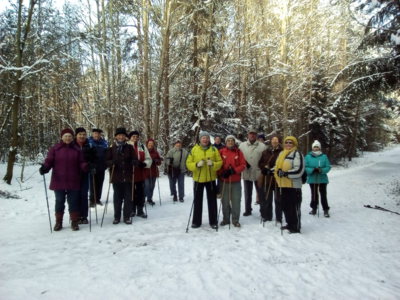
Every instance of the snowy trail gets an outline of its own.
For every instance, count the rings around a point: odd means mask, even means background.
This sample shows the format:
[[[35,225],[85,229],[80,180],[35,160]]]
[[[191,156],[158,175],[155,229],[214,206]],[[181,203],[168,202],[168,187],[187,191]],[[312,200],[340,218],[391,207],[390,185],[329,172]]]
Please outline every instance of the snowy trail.
[[[328,198],[331,209],[331,219],[308,215],[310,193],[308,185],[303,185],[302,224],[302,235],[282,234],[274,222],[260,225],[258,207],[254,205],[253,216],[241,218],[242,228],[220,228],[218,233],[209,227],[206,205],[203,214],[203,227],[185,232],[192,201],[192,178],[186,178],[186,197],[184,203],[173,204],[169,195],[167,177],[160,178],[162,206],[158,205],[158,190],[155,196],[156,206],[148,208],[148,220],[133,218],[133,225],[112,225],[113,209],[110,202],[103,226],[92,224],[91,234],[87,225],[81,225],[78,232],[71,232],[65,219],[63,231],[50,234],[42,178],[37,172],[37,166],[26,167],[26,178],[32,177],[20,187],[16,181],[12,187],[0,182],[0,190],[20,195],[20,199],[0,199],[0,299],[219,299],[347,299],[400,299],[400,236],[398,232],[400,216],[386,212],[363,208],[364,204],[378,205],[400,212],[395,199],[388,191],[399,177],[400,147],[395,147],[379,153],[368,153],[350,163],[347,168],[337,167],[331,171]],[[54,223],[54,194],[49,192],[52,219]],[[98,207],[99,222],[103,211],[103,207]],[[0,169],[3,173],[6,165],[0,165]],[[96,219],[92,209],[92,223]],[[108,184],[103,189],[106,196]]]

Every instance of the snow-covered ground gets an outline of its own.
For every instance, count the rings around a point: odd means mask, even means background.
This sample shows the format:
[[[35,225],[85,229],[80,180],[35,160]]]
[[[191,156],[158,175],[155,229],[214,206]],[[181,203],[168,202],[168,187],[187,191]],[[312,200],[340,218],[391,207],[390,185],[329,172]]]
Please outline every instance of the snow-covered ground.
[[[159,178],[162,206],[148,207],[148,220],[133,218],[133,225],[112,225],[113,211],[111,202],[102,228],[95,223],[92,209],[93,224],[91,233],[88,225],[80,225],[81,231],[71,232],[66,219],[62,231],[50,234],[43,180],[37,171],[38,166],[29,166],[25,171],[26,181],[20,185],[14,178],[12,187],[0,182],[0,190],[19,195],[20,199],[0,198],[0,299],[175,299],[370,299],[400,299],[400,215],[364,208],[364,204],[379,205],[400,212],[399,196],[389,193],[399,181],[400,147],[396,146],[379,153],[366,153],[345,167],[336,167],[331,171],[328,198],[331,209],[331,218],[316,217],[308,215],[310,194],[308,185],[303,185],[302,234],[282,234],[274,222],[260,226],[258,208],[254,206],[253,216],[241,218],[242,228],[220,228],[217,233],[208,226],[206,203],[202,228],[185,231],[192,202],[192,178],[186,178],[186,197],[184,203],[173,204],[169,195],[168,182],[166,176]],[[49,191],[52,224],[54,225],[54,194]],[[0,173],[4,174],[6,165],[0,165]],[[100,219],[104,208],[98,207],[98,215]],[[109,185],[105,184],[103,202]],[[158,189],[154,200],[158,200]],[[19,174],[19,166],[14,174]]]

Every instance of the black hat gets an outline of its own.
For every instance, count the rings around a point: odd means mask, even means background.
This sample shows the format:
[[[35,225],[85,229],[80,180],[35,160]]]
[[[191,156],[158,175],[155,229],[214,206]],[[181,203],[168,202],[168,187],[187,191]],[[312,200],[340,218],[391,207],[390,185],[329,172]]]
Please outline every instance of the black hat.
[[[125,134],[123,135],[127,136],[127,132],[125,128],[124,127],[120,127],[118,128],[117,128],[115,132],[115,136],[119,134]]]
[[[100,129],[98,128],[94,128],[93,127],[92,132],[96,132],[100,133],[104,132]]]
[[[86,134],[86,130],[82,127],[79,127],[75,129],[75,135],[76,135],[81,132],[85,132]]]
[[[133,131],[131,131],[128,135],[129,140],[133,135],[137,135],[140,136],[140,135],[139,131],[135,130]]]

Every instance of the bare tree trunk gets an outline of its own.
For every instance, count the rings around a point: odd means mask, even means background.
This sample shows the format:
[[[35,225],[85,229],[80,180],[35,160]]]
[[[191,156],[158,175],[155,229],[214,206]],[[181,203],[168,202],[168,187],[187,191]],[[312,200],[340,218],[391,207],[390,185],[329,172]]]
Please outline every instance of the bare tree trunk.
[[[143,25],[143,94],[144,116],[144,132],[147,137],[151,137],[150,118],[150,114],[151,114],[150,110],[149,89],[149,5],[148,0],[143,0],[142,3],[143,11],[142,15]]]
[[[16,73],[15,92],[13,99],[12,110],[11,140],[8,158],[7,171],[3,179],[7,184],[11,184],[13,173],[13,169],[19,144],[19,122],[18,124],[19,116],[19,112],[23,86],[22,71],[21,71],[24,54],[25,45],[27,41],[31,25],[32,17],[36,0],[30,0],[28,11],[28,16],[24,28],[22,28],[22,12],[23,0],[19,0],[18,5],[18,15],[17,30],[15,40],[16,62],[16,67],[19,68]]]

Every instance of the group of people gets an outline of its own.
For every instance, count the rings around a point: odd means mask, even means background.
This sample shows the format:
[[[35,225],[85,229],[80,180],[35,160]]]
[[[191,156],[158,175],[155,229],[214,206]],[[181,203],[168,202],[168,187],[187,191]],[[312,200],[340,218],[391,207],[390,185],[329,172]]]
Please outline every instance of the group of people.
[[[92,129],[92,136],[88,137],[85,129],[81,127],[73,131],[69,128],[62,130],[60,142],[52,146],[38,172],[43,175],[52,169],[50,188],[55,191],[55,231],[61,231],[66,200],[68,203],[72,230],[79,230],[79,224],[88,224],[88,198],[91,206],[102,205],[101,199],[105,172],[108,167],[110,174],[110,182],[113,186],[114,224],[120,223],[131,224],[134,216],[147,218],[145,202],[154,206],[153,195],[161,163],[165,161],[165,172],[169,177],[170,192],[174,202],[184,202],[185,190],[185,173],[190,170],[193,180],[193,208],[192,229],[202,226],[203,195],[206,189],[209,220],[210,226],[217,230],[219,226],[232,225],[240,228],[240,218],[242,190],[241,180],[243,179],[245,209],[243,216],[252,216],[252,199],[254,186],[260,206],[262,222],[273,221],[273,202],[275,205],[275,220],[282,224],[284,214],[286,225],[280,227],[292,233],[299,233],[301,228],[300,206],[302,201],[302,181],[304,171],[311,189],[311,215],[317,214],[320,194],[325,217],[329,217],[329,208],[326,195],[330,165],[327,156],[321,152],[321,145],[317,140],[313,143],[311,152],[304,157],[298,149],[298,140],[292,136],[285,137],[282,144],[279,136],[272,136],[268,147],[253,128],[248,130],[247,140],[239,144],[233,135],[226,136],[224,145],[220,137],[215,137],[212,145],[210,134],[204,130],[199,133],[199,142],[189,152],[182,148],[182,141],[177,139],[163,159],[157,150],[154,139],[149,139],[143,145],[138,131],[129,131],[121,127],[116,129],[113,142],[110,147],[102,135],[102,129]],[[217,198],[221,198],[223,220],[218,224]]]

